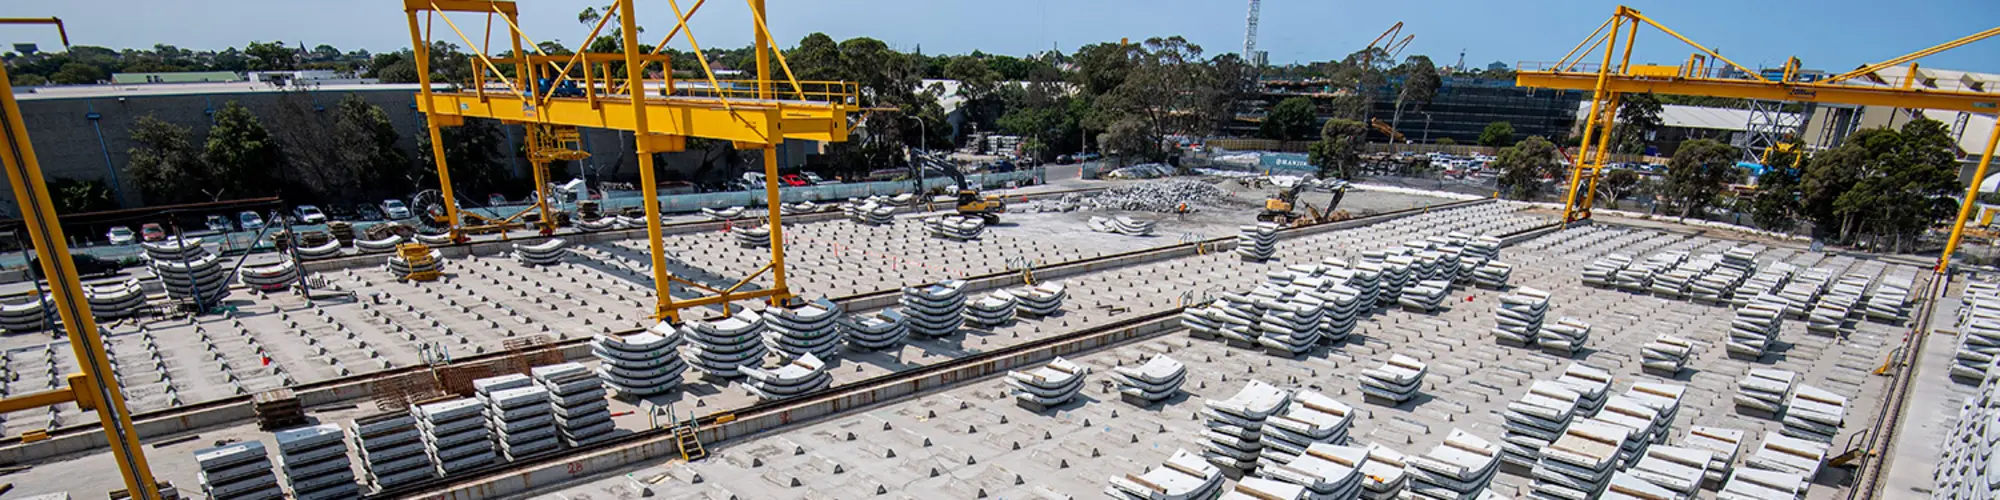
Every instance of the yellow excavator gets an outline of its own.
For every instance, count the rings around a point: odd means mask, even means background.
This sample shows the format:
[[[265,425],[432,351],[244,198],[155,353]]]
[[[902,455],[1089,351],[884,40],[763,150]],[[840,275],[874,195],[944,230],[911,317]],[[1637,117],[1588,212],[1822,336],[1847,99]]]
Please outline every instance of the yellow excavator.
[[[1349,186],[1348,182],[1339,180],[1321,181],[1309,175],[1289,185],[1277,189],[1266,201],[1263,209],[1256,218],[1260,222],[1272,222],[1281,225],[1310,224],[1348,219],[1346,212],[1336,211]],[[1308,216],[1297,213],[1298,197],[1302,192],[1322,186],[1327,186],[1333,195],[1324,209],[1307,206]]]
[[[922,185],[923,179],[922,170],[926,167],[935,168],[953,179],[956,192],[955,208],[960,216],[979,217],[987,225],[997,224],[1000,220],[1000,214],[1005,213],[1007,208],[1003,199],[997,195],[986,195],[970,185],[962,172],[951,162],[934,158],[920,154],[912,154],[917,161],[911,162],[918,188],[918,193],[923,193]]]

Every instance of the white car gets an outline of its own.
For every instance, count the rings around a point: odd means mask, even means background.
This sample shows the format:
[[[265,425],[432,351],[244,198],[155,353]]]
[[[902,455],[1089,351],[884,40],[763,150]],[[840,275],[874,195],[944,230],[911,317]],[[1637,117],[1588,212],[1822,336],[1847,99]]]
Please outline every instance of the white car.
[[[322,224],[328,219],[322,210],[313,205],[302,205],[295,208],[295,213],[299,222],[306,224]]]
[[[408,219],[413,216],[411,211],[405,203],[400,200],[394,199],[387,199],[380,204],[385,218],[392,220]]]
[[[133,230],[126,226],[117,226],[110,229],[106,235],[111,245],[129,245],[136,242],[136,234]]]
[[[238,214],[238,223],[242,230],[249,231],[260,231],[264,226],[265,222],[261,216],[253,211],[243,211]]]

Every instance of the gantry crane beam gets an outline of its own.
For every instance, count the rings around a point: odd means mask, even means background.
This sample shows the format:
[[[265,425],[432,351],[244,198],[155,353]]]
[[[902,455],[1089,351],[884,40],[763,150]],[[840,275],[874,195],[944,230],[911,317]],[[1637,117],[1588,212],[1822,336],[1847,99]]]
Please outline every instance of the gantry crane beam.
[[[657,301],[654,317],[679,323],[682,309],[724,304],[740,300],[765,299],[776,304],[794,297],[787,285],[776,147],[788,138],[840,143],[849,137],[849,113],[859,111],[857,86],[849,82],[799,82],[771,40],[764,0],[748,0],[756,49],[756,75],[752,81],[717,80],[687,21],[706,1],[696,0],[684,11],[679,0],[668,0],[678,23],[650,54],[640,51],[632,0],[617,0],[591,31],[590,40],[616,16],[621,36],[619,54],[583,53],[560,56],[546,54],[521,30],[515,2],[500,0],[404,0],[421,83],[417,101],[427,118],[448,216],[454,228],[459,223],[438,127],[459,125],[467,118],[481,118],[531,126],[603,128],[633,132],[648,228],[647,236]],[[689,137],[731,141],[737,148],[762,150],[772,256],[769,263],[732,286],[718,290],[667,274],[653,153],[682,152]],[[469,62],[474,78],[459,89],[441,92],[431,87],[427,53],[433,19],[439,20],[475,52]],[[683,36],[701,67],[702,78],[677,83],[669,57],[658,54],[678,35]],[[449,17],[450,12],[486,15],[487,45],[477,44]],[[512,46],[512,56],[493,57],[491,32],[499,26]],[[711,294],[681,301],[673,298],[669,286],[676,281]],[[772,288],[745,291],[743,287],[768,272],[772,278]],[[773,57],[785,78],[774,79]]]
[[[1578,155],[1569,178],[1563,221],[1568,222],[1589,218],[1599,172],[1604,166],[1621,94],[1637,92],[1929,109],[1992,114],[2000,111],[2000,86],[1978,81],[1957,86],[1940,86],[1917,73],[1916,59],[2000,35],[2000,28],[1990,29],[1880,63],[1865,65],[1854,71],[1814,82],[1796,78],[1800,65],[1797,58],[1788,59],[1778,80],[1772,80],[1737,64],[1631,8],[1621,5],[1609,20],[1557,62],[1550,64],[1523,63],[1517,74],[1517,87],[1592,91],[1592,95]],[[1630,64],[1630,59],[1640,25],[1647,25],[1697,50],[1680,66]],[[1961,240],[1981,183],[1987,173],[2000,140],[2000,127],[1996,127],[1985,147],[1936,270],[1943,273]],[[1910,74],[1895,82],[1875,72],[1909,62]],[[1721,71],[1711,71],[1709,61],[1718,61],[1740,72],[1741,77],[1723,78]],[[1601,48],[1602,62],[1593,67],[1582,62]],[[1614,63],[1614,54],[1622,50],[1622,56]]]
[[[21,213],[24,228],[38,256],[54,306],[81,372],[65,376],[66,387],[36,393],[0,398],[0,413],[73,402],[81,409],[96,412],[131,499],[154,500],[162,497],[126,404],[103,339],[87,301],[49,190],[37,159],[4,65],[0,65],[0,158]],[[0,24],[54,24],[61,30],[61,20],[52,17],[39,19],[0,19]],[[66,30],[62,42],[68,47]]]

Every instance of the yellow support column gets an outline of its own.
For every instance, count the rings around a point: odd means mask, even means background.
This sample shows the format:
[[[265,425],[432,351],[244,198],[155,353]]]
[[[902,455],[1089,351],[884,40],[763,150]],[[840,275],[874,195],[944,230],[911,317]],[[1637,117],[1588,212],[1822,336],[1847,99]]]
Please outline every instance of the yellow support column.
[[[1584,133],[1569,181],[1569,191],[1566,195],[1565,210],[1563,219],[1565,223],[1572,222],[1588,216],[1588,207],[1580,205],[1583,200],[1578,191],[1584,187],[1583,178],[1589,163],[1594,160],[1588,157],[1597,141],[1608,141],[1609,137],[1598,137],[1596,132],[1602,111],[1609,108],[1611,97],[1605,90],[1612,69],[1611,60],[1617,45],[1619,31],[1623,28],[1622,23],[1627,21],[1621,17],[1615,17],[1613,21],[1604,46],[1604,54],[1598,74],[1598,79]]]
[[[160,494],[104,346],[103,340],[83,295],[80,281],[24,123],[5,70],[0,68],[0,131],[0,157],[21,212],[23,225],[37,251],[55,305],[83,375],[71,378],[70,388],[79,407],[96,411],[125,483],[133,499],[149,500],[160,499]]]
[[[755,43],[756,58],[755,56],[757,86],[759,99],[772,99],[770,72],[771,41],[763,29],[757,29],[757,26],[768,26],[766,0],[749,0],[754,20],[752,27]],[[776,176],[767,178],[769,182],[777,182]],[[779,143],[782,139],[773,138],[772,143]]]
[[[768,217],[772,254],[772,269],[775,294],[768,299],[771,305],[780,305],[792,297],[786,282],[787,273],[784,260],[784,238],[781,217],[782,200],[779,193],[778,166],[776,144],[766,144],[762,150],[766,182]]]
[[[1965,225],[1975,206],[1980,187],[1989,170],[1996,150],[1996,144],[2000,144],[2000,127],[1995,127],[1986,145],[1953,226],[1952,233],[1935,269],[1939,273],[1948,271],[1951,257],[1962,239]]]
[[[678,310],[672,307],[673,299],[670,293],[670,281],[666,269],[657,182],[653,157],[655,139],[648,134],[646,105],[633,105],[635,131],[634,135],[641,179],[652,273],[656,292],[656,309],[653,317],[676,323],[681,321]],[[622,49],[624,53],[631,98],[635,103],[643,102],[647,97],[639,64],[638,31],[634,19],[633,0],[617,0],[622,32]]]
[[[463,238],[458,229],[460,221],[441,137],[440,120],[445,119],[436,113],[430,79],[428,55],[429,48],[426,43],[416,43],[412,49],[420,85],[419,93],[425,116],[434,162],[437,168],[442,198],[445,205],[450,236],[456,241]],[[413,40],[426,40],[418,22],[415,10],[406,10],[406,15]],[[419,217],[428,217],[430,214],[413,214]]]

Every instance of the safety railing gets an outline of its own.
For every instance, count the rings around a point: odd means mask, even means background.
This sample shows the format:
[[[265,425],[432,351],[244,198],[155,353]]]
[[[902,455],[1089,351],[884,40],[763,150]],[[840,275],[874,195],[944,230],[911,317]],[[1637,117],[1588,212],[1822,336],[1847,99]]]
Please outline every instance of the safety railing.
[[[1957,72],[1945,73],[1919,68],[1915,76],[1907,74],[1890,75],[1879,72],[1871,76],[1864,76],[1838,83],[1838,85],[1923,90],[1947,92],[2000,93],[2000,81],[1982,80],[1974,76]],[[1671,75],[1661,74],[1661,66],[1635,64],[1625,70],[1624,76],[1721,80],[1754,81],[1760,77],[1775,82],[1783,78],[1776,68],[1764,70],[1761,75],[1752,76],[1725,65],[1718,66],[1711,63],[1691,69],[1685,65],[1663,67],[1674,70]],[[1555,72],[1569,74],[1596,74],[1603,65],[1595,63],[1558,64],[1552,61],[1522,61],[1517,63],[1517,72]],[[1819,72],[1802,72],[1791,76],[1790,84],[1813,84],[1832,75]]]
[[[735,99],[757,99],[761,98],[760,85],[767,85],[772,99],[835,103],[853,105],[858,103],[858,84],[853,82],[831,81],[798,81],[796,86],[790,80],[720,80],[711,85],[707,80],[686,79],[677,81],[671,95],[678,97],[697,97]]]

